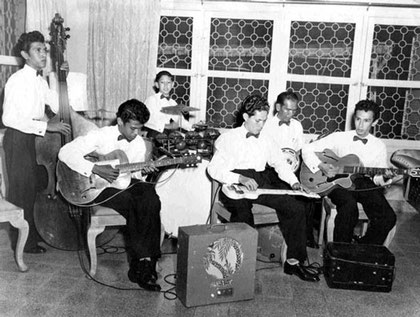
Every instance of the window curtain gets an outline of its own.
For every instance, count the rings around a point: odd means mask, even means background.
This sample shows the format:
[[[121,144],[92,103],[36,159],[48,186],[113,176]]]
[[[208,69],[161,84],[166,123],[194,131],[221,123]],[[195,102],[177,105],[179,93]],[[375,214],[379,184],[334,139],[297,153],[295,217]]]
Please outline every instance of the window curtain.
[[[90,0],[89,17],[88,48],[87,74],[88,80],[88,102],[90,110],[101,111],[114,115],[120,104],[128,99],[134,98],[144,101],[148,95],[152,93],[153,80],[156,64],[158,25],[160,1],[138,0]]]

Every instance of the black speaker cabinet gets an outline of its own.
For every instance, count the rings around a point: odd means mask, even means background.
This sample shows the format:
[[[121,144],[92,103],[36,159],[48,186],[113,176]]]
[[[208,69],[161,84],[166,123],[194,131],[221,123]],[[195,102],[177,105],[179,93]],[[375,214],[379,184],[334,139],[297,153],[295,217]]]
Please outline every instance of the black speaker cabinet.
[[[177,267],[176,290],[179,299],[187,307],[252,299],[254,295],[257,240],[257,231],[245,223],[227,223],[225,224],[184,226],[179,228],[178,235]]]
[[[324,250],[324,275],[328,286],[332,288],[336,288],[360,290],[384,292],[390,292],[394,278],[395,264],[395,257],[385,246],[379,245],[367,245],[329,242]]]

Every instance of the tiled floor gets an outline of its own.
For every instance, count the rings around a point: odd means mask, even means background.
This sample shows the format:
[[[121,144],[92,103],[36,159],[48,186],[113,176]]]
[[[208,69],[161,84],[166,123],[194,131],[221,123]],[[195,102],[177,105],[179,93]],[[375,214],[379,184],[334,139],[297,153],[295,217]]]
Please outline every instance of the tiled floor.
[[[101,282],[129,290],[119,290],[103,286],[88,279],[81,269],[77,252],[61,251],[48,247],[48,253],[41,255],[25,254],[24,259],[31,269],[26,273],[18,272],[9,243],[7,232],[8,225],[0,224],[0,316],[188,316],[356,316],[405,316],[420,316],[420,269],[416,266],[420,264],[420,215],[412,206],[403,201],[391,201],[398,215],[397,233],[390,247],[396,258],[396,276],[391,293],[384,293],[330,289],[323,278],[320,283],[308,283],[301,281],[296,277],[285,275],[279,265],[257,262],[255,296],[253,300],[189,308],[185,308],[179,300],[165,299],[164,294],[135,290],[136,285],[129,282],[126,275],[127,263],[125,254],[108,254],[100,255],[96,278]],[[164,255],[160,264],[162,270],[161,277],[175,272],[176,254]],[[311,261],[322,262],[321,250],[309,249]],[[117,234],[111,245],[122,245],[121,236]],[[171,289],[171,285],[160,279],[163,290]],[[165,240],[165,250],[173,249],[169,240]]]

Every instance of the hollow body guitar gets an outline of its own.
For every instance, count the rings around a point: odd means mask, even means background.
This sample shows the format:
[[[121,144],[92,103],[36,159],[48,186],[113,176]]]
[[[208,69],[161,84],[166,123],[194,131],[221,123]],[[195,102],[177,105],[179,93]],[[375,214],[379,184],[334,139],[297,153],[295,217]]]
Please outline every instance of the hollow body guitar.
[[[88,177],[82,175],[68,167],[65,163],[58,161],[57,168],[57,185],[63,197],[69,202],[75,205],[81,205],[90,203],[106,188],[111,187],[123,190],[127,188],[131,181],[131,172],[138,171],[146,167],[160,167],[173,165],[194,166],[202,161],[200,156],[192,155],[146,162],[128,163],[128,159],[125,153],[120,150],[115,150],[105,155],[99,155],[94,153],[86,157],[89,161],[96,162],[101,165],[105,165],[109,164],[120,171],[119,177],[111,183],[95,174]]]
[[[318,194],[297,190],[268,189],[257,189],[254,191],[248,190],[245,186],[231,185],[226,185],[226,184],[222,186],[222,192],[228,197],[235,200],[242,199],[257,199],[261,195],[288,195],[303,196],[309,198],[314,198],[316,199],[321,197]]]
[[[300,174],[300,180],[303,185],[311,191],[322,196],[329,194],[335,188],[340,187],[351,190],[354,189],[353,179],[355,174],[364,175],[381,175],[391,171],[395,175],[408,175],[414,177],[420,177],[420,168],[404,169],[387,168],[363,167],[357,155],[351,154],[342,157],[338,157],[331,149],[325,149],[321,152],[316,153],[319,159],[323,162],[340,168],[335,177],[330,178],[326,176],[320,171],[313,173],[303,161]]]

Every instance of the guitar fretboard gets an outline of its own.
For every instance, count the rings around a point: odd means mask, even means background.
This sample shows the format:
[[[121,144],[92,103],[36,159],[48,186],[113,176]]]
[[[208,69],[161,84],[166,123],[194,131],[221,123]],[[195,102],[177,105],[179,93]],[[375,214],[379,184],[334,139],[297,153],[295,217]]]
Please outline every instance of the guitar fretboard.
[[[181,157],[177,158],[165,159],[155,161],[135,163],[131,163],[116,165],[115,168],[120,170],[120,172],[131,172],[140,170],[146,167],[161,167],[170,165],[185,164],[193,164],[198,162],[196,157],[192,156],[188,156],[186,157]]]
[[[384,174],[389,171],[395,174],[396,175],[405,175],[409,174],[410,170],[405,169],[385,168],[364,167],[354,166],[344,166],[343,171],[344,173],[349,174],[355,174],[353,173],[362,174],[377,175]]]

